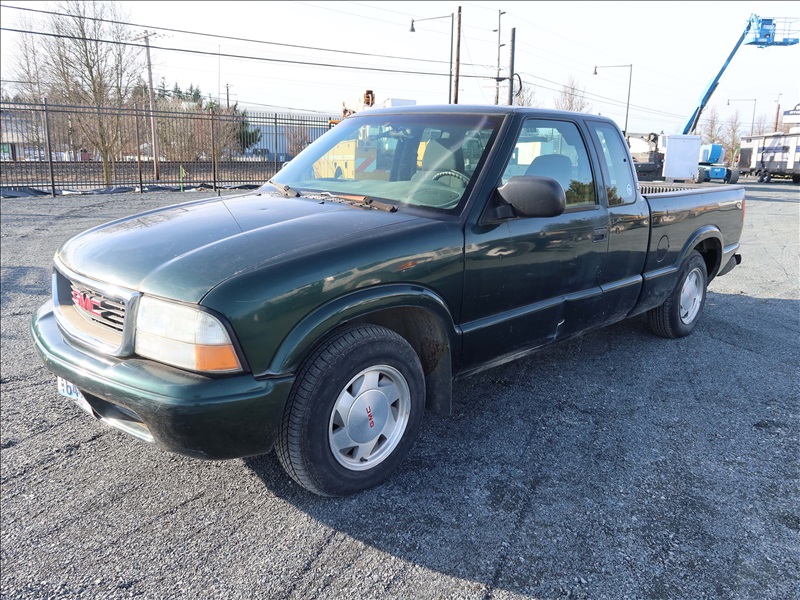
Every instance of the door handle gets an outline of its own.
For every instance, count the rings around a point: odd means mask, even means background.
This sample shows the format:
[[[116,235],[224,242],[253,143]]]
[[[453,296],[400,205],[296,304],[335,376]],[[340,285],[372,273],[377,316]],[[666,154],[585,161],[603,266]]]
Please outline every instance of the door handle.
[[[599,242],[603,241],[607,238],[608,232],[608,227],[602,227],[600,228],[595,228],[593,231],[593,242]]]

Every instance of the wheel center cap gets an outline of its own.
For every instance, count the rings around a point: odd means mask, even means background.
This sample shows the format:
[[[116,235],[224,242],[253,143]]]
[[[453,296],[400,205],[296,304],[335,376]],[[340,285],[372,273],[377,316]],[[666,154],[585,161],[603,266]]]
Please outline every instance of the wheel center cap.
[[[347,419],[347,429],[351,439],[358,443],[366,443],[377,437],[383,430],[389,414],[389,404],[385,395],[379,390],[371,389],[358,396],[352,406]]]

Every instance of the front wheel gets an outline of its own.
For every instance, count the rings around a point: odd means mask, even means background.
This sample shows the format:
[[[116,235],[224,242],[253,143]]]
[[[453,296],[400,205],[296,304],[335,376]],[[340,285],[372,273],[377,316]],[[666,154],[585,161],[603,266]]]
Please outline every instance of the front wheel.
[[[423,371],[418,356],[408,342],[393,331],[378,326],[365,325],[345,327],[324,340],[301,367],[287,403],[277,445],[277,455],[286,472],[300,485],[314,493],[325,496],[348,496],[375,486],[385,481],[408,453],[420,428],[425,404],[425,388]]]
[[[700,318],[705,301],[707,289],[707,269],[703,257],[695,249],[689,256],[682,266],[677,285],[671,294],[662,305],[651,310],[647,313],[650,326],[655,334],[667,338],[677,338],[687,336],[692,332]]]

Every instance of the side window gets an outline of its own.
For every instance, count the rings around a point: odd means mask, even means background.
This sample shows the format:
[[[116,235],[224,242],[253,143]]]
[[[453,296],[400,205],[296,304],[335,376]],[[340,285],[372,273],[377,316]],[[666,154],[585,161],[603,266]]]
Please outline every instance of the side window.
[[[585,144],[576,125],[570,122],[539,119],[529,119],[525,123],[518,136],[511,160],[506,167],[501,179],[504,185],[512,176],[543,176],[552,178],[559,182],[565,191],[567,207],[580,206],[590,206],[596,204],[595,188],[589,159]]]
[[[607,170],[604,174],[606,178],[606,189],[608,200],[610,206],[628,204],[636,201],[637,182],[634,178],[626,149],[618,131],[610,124],[590,122],[589,127],[596,137],[596,141]]]

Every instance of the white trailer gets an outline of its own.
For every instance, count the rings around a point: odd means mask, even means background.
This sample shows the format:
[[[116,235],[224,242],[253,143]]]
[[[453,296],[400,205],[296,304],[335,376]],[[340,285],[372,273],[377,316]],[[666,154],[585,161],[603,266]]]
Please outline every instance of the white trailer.
[[[800,128],[795,127],[788,133],[773,133],[757,136],[746,136],[742,138],[737,164],[741,174],[758,176],[758,181],[769,181],[774,177],[791,178],[794,183],[800,183]]]

